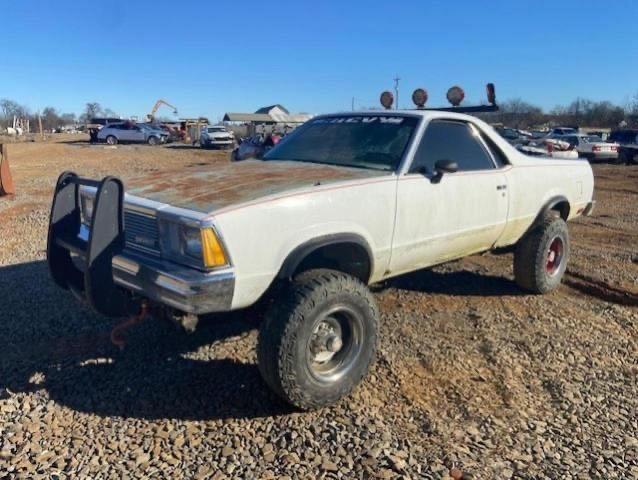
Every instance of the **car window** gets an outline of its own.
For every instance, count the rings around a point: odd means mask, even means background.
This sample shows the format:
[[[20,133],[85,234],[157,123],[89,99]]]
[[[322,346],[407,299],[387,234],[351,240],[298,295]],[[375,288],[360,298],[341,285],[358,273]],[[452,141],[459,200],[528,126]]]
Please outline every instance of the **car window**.
[[[435,163],[440,160],[450,160],[457,163],[459,171],[471,171],[491,169],[495,168],[494,163],[489,155],[478,139],[479,132],[463,122],[433,120],[427,127],[413,161],[410,172],[422,172],[433,175]]]
[[[418,117],[386,114],[374,114],[372,115],[342,115],[327,117],[318,117],[307,122],[285,138],[264,156],[264,160],[289,160],[384,170],[396,170],[408,145],[419,120]]]
[[[488,135],[481,131],[481,137],[487,146],[497,164],[498,168],[502,167],[509,164],[507,157],[503,152]]]

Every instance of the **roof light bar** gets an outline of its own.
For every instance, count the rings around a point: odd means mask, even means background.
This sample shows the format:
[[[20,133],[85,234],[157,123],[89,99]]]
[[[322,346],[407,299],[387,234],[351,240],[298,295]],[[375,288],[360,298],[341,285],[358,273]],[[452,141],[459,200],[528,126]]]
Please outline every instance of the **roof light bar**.
[[[486,87],[488,105],[460,106],[465,97],[465,93],[460,86],[453,86],[448,90],[446,95],[448,100],[452,106],[448,107],[426,108],[425,105],[428,99],[428,94],[426,90],[421,88],[415,89],[412,95],[412,99],[418,109],[422,109],[434,111],[446,111],[462,113],[474,113],[495,112],[500,109],[496,103],[495,85],[489,82]],[[380,97],[380,102],[385,109],[391,109],[394,102],[394,97],[390,91],[384,91]]]

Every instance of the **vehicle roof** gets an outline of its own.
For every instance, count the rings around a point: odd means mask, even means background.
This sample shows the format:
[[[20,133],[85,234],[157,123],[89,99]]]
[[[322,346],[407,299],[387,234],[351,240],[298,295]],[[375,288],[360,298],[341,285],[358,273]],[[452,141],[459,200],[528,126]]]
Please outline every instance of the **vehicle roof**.
[[[458,113],[453,111],[441,110],[415,109],[400,109],[396,110],[378,109],[376,110],[370,110],[351,112],[353,111],[337,112],[328,114],[324,114],[313,117],[313,119],[325,117],[344,116],[408,116],[421,117],[427,119],[443,117],[462,120],[481,121],[475,116],[463,113]]]
[[[574,132],[575,133],[561,134],[555,135],[558,137],[590,137],[599,136],[594,133]]]

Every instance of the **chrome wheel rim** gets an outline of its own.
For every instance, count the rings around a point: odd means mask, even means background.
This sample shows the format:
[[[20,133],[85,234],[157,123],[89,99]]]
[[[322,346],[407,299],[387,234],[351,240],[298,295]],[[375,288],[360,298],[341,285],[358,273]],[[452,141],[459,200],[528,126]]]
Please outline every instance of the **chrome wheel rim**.
[[[355,364],[362,350],[363,330],[363,322],[359,314],[346,305],[339,305],[333,307],[319,317],[315,322],[306,346],[306,363],[309,371],[313,378],[321,383],[331,383],[337,381],[349,372]]]

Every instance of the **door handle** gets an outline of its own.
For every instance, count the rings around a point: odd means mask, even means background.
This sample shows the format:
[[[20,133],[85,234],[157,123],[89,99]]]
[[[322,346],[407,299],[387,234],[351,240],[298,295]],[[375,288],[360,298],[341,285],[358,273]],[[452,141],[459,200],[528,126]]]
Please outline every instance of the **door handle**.
[[[507,189],[507,185],[506,185],[502,184],[504,185],[499,185],[495,188],[500,191],[501,190],[505,190]]]

